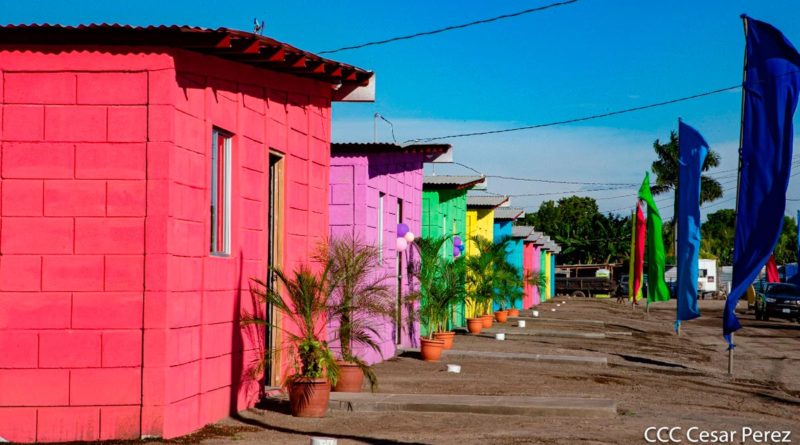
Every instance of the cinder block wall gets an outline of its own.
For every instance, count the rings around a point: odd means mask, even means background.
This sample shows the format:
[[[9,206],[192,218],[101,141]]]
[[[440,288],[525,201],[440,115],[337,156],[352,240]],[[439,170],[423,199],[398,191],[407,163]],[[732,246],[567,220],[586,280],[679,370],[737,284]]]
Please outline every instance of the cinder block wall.
[[[257,69],[185,51],[151,48],[134,51],[107,48],[73,51],[51,48],[40,51],[0,51],[1,99],[0,178],[0,438],[18,442],[123,439],[150,435],[168,437],[186,434],[255,402],[258,384],[246,373],[261,351],[263,334],[239,327],[239,314],[258,310],[249,295],[249,277],[265,276],[267,244],[268,152],[272,149],[285,156],[285,223],[283,267],[290,269],[303,262],[328,230],[327,209],[330,120],[330,87],[321,83]],[[209,257],[210,150],[212,125],[233,132],[232,252],[230,258]],[[288,357],[283,357],[282,369],[288,369]]]
[[[422,229],[422,155],[415,153],[371,153],[367,154],[343,154],[334,156],[331,160],[330,218],[330,232],[332,236],[354,234],[367,243],[378,245],[379,241],[379,195],[384,194],[383,225],[383,243],[380,247],[383,251],[384,262],[381,272],[387,277],[392,289],[392,299],[397,301],[397,251],[396,246],[399,202],[402,202],[402,220],[416,236],[420,236]],[[405,347],[418,346],[419,321],[409,310],[413,311],[418,303],[411,307],[401,307],[401,327],[398,339],[397,320],[385,318],[373,322],[380,335],[376,340],[380,347],[380,353],[365,347],[358,355],[371,364],[394,356],[398,344]],[[407,273],[408,257],[415,254],[409,249],[401,257],[402,284],[401,293],[405,295],[414,290],[414,285]],[[335,330],[338,325],[332,324],[329,329]]]
[[[140,422],[144,270],[148,135],[148,101],[153,92],[151,74],[172,64],[166,56],[157,54],[123,57],[111,53],[3,51],[0,63],[2,78],[2,119],[0,181],[0,385],[0,436],[13,441],[97,440],[139,436]]]

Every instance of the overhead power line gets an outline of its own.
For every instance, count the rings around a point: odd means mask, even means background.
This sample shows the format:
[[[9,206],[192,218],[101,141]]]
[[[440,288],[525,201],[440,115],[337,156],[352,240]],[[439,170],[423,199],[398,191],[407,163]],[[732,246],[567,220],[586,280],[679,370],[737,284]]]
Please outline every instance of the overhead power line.
[[[318,54],[329,54],[343,51],[359,49],[366,47],[386,44],[398,41],[407,40],[419,37],[433,35],[450,31],[493,22],[505,19],[511,18],[575,3],[580,0],[568,0],[559,2],[502,15],[466,23],[457,25],[453,25],[438,29],[400,36],[348,46],[330,50],[319,51]]]
[[[741,84],[713,90],[678,98],[660,102],[593,115],[550,122],[496,130],[455,134],[450,135],[425,138],[421,138],[404,141],[407,143],[429,142],[437,140],[479,136],[513,132],[561,125],[586,121],[644,110],[682,102],[704,97],[716,94],[741,88]]]

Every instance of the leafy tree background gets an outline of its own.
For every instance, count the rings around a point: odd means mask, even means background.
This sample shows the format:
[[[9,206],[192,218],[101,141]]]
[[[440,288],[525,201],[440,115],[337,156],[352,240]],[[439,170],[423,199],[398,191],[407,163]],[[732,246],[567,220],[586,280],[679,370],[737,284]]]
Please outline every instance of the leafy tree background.
[[[707,221],[701,225],[701,258],[716,258],[719,265],[732,265],[735,219],[734,209],[723,209],[707,215]],[[797,223],[794,218],[784,216],[784,223],[782,232],[774,251],[776,262],[780,264],[797,262]]]
[[[537,231],[543,231],[557,242],[563,248],[559,256],[559,264],[566,264],[620,262],[626,261],[629,255],[631,232],[631,218],[601,213],[595,200],[590,197],[568,196],[555,201],[544,201],[536,212],[528,213],[520,224],[533,225]]]

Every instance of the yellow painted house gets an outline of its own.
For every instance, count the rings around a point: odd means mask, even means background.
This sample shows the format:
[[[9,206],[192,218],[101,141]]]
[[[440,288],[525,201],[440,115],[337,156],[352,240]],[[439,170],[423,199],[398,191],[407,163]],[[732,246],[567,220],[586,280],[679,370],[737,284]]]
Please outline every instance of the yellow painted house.
[[[505,196],[467,196],[466,228],[467,239],[466,255],[471,256],[477,254],[475,243],[470,240],[475,236],[481,236],[493,242],[494,236],[493,230],[494,226],[494,212],[497,207],[508,203],[509,198]],[[474,318],[483,314],[476,314],[475,302],[467,297],[466,306],[466,318]]]

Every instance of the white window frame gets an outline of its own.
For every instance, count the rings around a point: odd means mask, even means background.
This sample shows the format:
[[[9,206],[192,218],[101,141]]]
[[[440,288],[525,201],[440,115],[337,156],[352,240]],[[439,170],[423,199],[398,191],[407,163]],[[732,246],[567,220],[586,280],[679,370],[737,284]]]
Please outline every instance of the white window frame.
[[[214,256],[229,256],[231,251],[231,191],[232,183],[231,179],[232,173],[232,134],[216,128],[212,130],[211,192],[210,201],[212,207],[216,204],[219,191],[219,180],[217,176],[218,166],[219,160],[217,155],[218,141],[220,137],[224,137],[223,156],[223,168],[224,180],[222,184],[223,189],[222,204],[223,208],[222,221],[222,250],[215,250],[217,244],[215,236],[217,232],[215,224],[218,220],[212,216],[211,229],[211,239],[210,254]]]
[[[384,252],[385,248],[384,241],[384,236],[385,202],[385,193],[379,192],[378,199],[378,207],[377,212],[378,216],[377,227],[378,235],[379,259],[379,264],[384,265]]]

